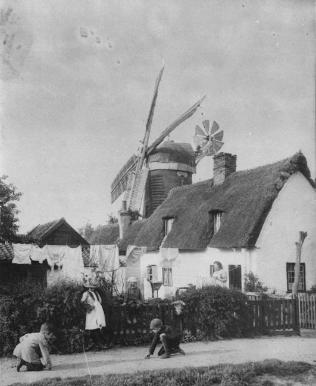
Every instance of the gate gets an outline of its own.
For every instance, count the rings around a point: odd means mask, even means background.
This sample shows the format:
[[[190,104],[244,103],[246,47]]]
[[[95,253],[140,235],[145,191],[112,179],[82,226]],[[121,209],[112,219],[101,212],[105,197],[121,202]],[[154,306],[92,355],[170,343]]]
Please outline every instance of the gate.
[[[298,296],[299,319],[299,323],[301,328],[310,329],[316,329],[316,294],[313,294],[299,293]]]
[[[292,331],[299,332],[299,321],[297,303],[296,299],[262,299],[258,300],[249,300],[248,302],[250,315],[252,316],[250,328],[255,332],[264,333],[271,331],[285,332],[290,330]]]

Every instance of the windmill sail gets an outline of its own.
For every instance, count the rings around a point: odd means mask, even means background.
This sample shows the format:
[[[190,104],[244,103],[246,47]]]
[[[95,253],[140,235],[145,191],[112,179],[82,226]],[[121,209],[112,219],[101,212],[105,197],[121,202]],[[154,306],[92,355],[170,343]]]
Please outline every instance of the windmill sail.
[[[148,176],[149,172],[148,168],[145,167],[141,169],[141,170],[136,176],[134,173],[134,179],[133,184],[134,188],[130,191],[129,204],[129,209],[133,211],[139,212],[141,208],[143,200],[145,193],[145,189]]]

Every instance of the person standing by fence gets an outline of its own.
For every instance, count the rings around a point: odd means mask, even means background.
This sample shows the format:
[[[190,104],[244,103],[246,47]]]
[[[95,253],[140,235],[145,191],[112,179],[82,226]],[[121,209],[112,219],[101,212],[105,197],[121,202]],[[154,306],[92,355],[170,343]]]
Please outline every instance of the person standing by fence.
[[[135,324],[137,323],[137,319],[139,312],[139,310],[143,300],[142,294],[140,290],[137,285],[137,280],[135,277],[131,277],[128,279],[129,287],[124,297],[124,301],[123,305],[127,305],[127,323],[130,324],[132,323]]]

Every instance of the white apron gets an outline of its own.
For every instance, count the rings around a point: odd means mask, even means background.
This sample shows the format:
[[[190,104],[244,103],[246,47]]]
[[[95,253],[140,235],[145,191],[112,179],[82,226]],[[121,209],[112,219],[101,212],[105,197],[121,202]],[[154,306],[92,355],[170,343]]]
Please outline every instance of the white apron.
[[[86,312],[86,318],[85,329],[88,330],[92,330],[104,327],[106,326],[105,315],[102,306],[99,301],[97,295],[92,291],[86,291],[83,295],[81,301],[86,303],[93,307],[91,310]]]

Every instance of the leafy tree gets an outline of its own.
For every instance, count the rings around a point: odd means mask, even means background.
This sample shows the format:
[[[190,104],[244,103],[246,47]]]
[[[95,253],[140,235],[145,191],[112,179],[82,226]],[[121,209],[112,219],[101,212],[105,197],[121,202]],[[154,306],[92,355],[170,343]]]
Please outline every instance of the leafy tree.
[[[7,176],[2,176],[0,179],[0,238],[5,241],[15,241],[17,235],[18,227],[19,229],[17,216],[19,212],[15,203],[15,201],[19,201],[22,193],[18,192],[16,187],[11,183],[7,183]]]

